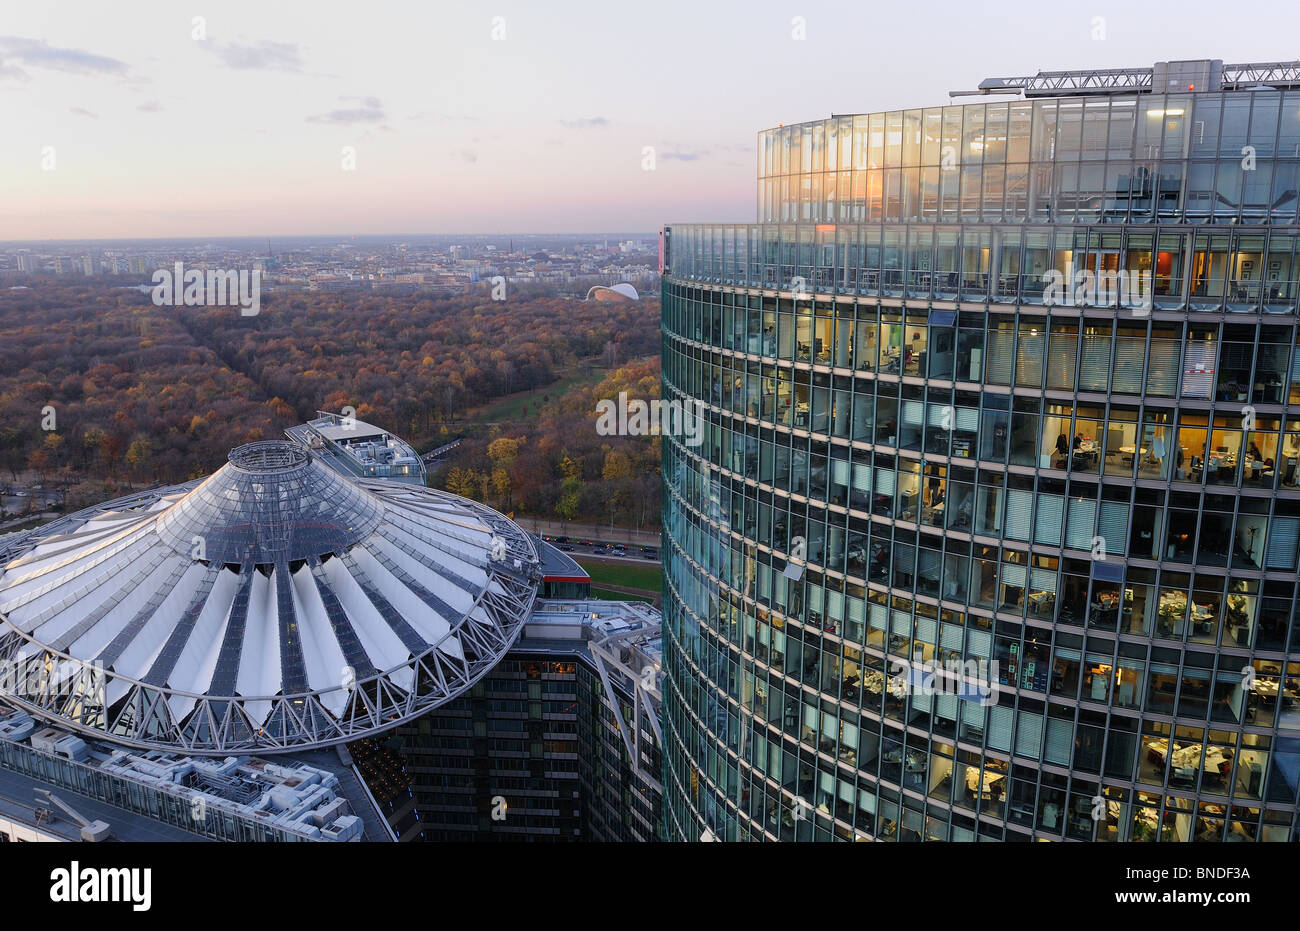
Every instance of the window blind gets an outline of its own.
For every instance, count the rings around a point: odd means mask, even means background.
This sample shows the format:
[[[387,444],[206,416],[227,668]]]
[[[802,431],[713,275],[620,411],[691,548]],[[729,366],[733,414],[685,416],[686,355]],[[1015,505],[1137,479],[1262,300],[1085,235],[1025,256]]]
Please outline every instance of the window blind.
[[[936,644],[936,634],[937,622],[930,618],[918,617],[916,620],[916,638],[920,641],[931,644]]]
[[[1120,502],[1102,501],[1100,510],[1099,534],[1105,541],[1107,556],[1125,556],[1129,525],[1128,504]]]
[[[1084,550],[1091,550],[1095,526],[1096,502],[1091,500],[1070,498],[1068,508],[1068,518],[1066,547]]]
[[[1042,727],[1043,721],[1042,716],[1033,712],[1021,711],[1019,718],[1019,725],[1016,735],[1015,753],[1034,760],[1038,760],[1041,750]]]
[[[1110,363],[1111,338],[1109,334],[1086,334],[1083,338],[1082,359],[1078,386],[1080,390],[1107,391]]]
[[[1073,726],[1072,722],[1049,717],[1047,721],[1046,738],[1046,749],[1043,757],[1045,761],[1066,765],[1070,763],[1073,735]]]
[[[1300,519],[1285,517],[1275,517],[1270,524],[1265,568],[1289,570],[1295,568],[1297,555],[1297,543],[1300,538]]]
[[[1034,538],[1035,542],[1057,546],[1061,544],[1064,509],[1064,498],[1056,495],[1039,495],[1037,505],[1038,509],[1034,524]]]
[[[1027,571],[1025,566],[1020,564],[1003,563],[1001,570],[1001,580],[1003,584],[1019,587],[1024,587],[1027,579]]]
[[[990,748],[1009,752],[1011,748],[1014,716],[1011,708],[1001,705],[989,706],[989,723],[987,737],[987,743]]]
[[[993,329],[988,334],[986,380],[987,384],[1010,385],[1014,356],[1013,331],[1009,329]]]
[[[1075,376],[1077,364],[1077,335],[1073,333],[1051,334],[1048,364],[1048,388],[1073,390],[1075,386]]]
[[[1182,396],[1187,397],[1207,399],[1211,397],[1211,391],[1214,380],[1214,344],[1208,341],[1190,343],[1186,345],[1184,356]]]
[[[1074,333],[1053,333],[1048,342],[1048,387],[1059,387],[1068,391],[1074,390],[1074,372],[1079,359],[1079,336]]]
[[[1041,329],[1037,333],[1027,332],[1021,333],[1017,349],[1016,372],[1016,384],[1022,386],[1039,387],[1042,383],[1045,335]]]
[[[1175,340],[1152,339],[1150,346],[1146,379],[1146,393],[1159,396],[1172,397],[1176,394],[1178,383],[1178,367],[1180,342]]]
[[[895,489],[895,475],[894,471],[885,469],[880,469],[875,472],[876,492],[883,495],[893,496]]]
[[[1118,393],[1141,394],[1143,386],[1143,371],[1146,353],[1145,339],[1129,337],[1120,337],[1116,344],[1114,371],[1112,382],[1112,391]]]
[[[1015,540],[1028,541],[1030,528],[1033,502],[1033,493],[1026,490],[1011,489],[1006,492],[1006,514],[1004,524],[1004,535]]]
[[[842,592],[831,590],[827,590],[825,594],[826,599],[825,610],[825,615],[828,620],[831,619],[838,621],[842,621],[844,617],[843,608],[844,596]]]
[[[1057,588],[1057,575],[1055,570],[1039,568],[1033,568],[1030,574],[1031,589],[1035,591],[1043,591],[1055,593]]]

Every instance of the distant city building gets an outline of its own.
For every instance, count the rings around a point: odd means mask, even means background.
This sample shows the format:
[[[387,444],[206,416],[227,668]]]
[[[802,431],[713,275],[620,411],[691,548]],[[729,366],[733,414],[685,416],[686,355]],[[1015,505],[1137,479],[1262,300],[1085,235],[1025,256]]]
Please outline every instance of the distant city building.
[[[363,276],[355,275],[312,275],[309,281],[309,289],[313,291],[331,292],[352,291],[362,291],[370,289],[370,281]]]
[[[639,300],[639,296],[634,286],[627,283],[622,283],[611,286],[598,285],[591,288],[586,295],[586,299],[598,302],[610,302],[615,303]]]

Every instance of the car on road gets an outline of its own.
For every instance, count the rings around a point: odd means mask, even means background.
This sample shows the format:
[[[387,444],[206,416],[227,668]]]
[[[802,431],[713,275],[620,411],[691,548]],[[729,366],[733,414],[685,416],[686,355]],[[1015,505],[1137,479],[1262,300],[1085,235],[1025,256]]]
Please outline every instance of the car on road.
[[[640,552],[642,556],[648,559],[657,559],[659,555],[657,550],[655,548],[647,546],[640,547]]]

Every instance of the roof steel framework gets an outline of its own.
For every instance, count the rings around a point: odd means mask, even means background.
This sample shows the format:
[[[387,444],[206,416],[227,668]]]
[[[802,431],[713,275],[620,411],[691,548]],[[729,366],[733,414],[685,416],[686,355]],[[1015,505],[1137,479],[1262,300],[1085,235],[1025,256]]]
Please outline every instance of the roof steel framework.
[[[1026,96],[1067,96],[1092,94],[1153,92],[1157,68],[1139,68],[1094,69],[1071,71],[1041,71],[1031,76],[1001,77],[986,78],[975,91],[951,91],[951,97],[981,94],[1022,93]],[[1204,90],[1235,90],[1253,87],[1270,87],[1279,88],[1300,87],[1300,61],[1224,64],[1212,62],[1221,69],[1222,79],[1216,81],[1217,86]]]
[[[43,719],[125,745],[215,755],[252,751],[275,752],[331,745],[390,728],[458,695],[492,667],[515,642],[532,608],[540,578],[538,555],[527,534],[503,516],[477,503],[424,487],[343,478],[291,443],[275,442],[236,449],[229,464],[208,479],[120,498],[28,532],[0,548],[0,693]]]

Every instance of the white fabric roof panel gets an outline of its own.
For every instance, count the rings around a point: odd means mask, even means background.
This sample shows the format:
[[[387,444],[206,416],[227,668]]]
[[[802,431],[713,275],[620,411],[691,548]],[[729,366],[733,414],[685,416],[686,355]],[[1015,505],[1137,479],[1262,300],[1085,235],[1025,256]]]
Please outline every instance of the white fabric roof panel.
[[[480,505],[430,488],[343,477],[291,443],[256,443],[232,452],[230,463],[204,481],[131,496],[60,520],[0,544],[0,660],[27,657],[74,671],[99,662],[105,675],[103,721],[111,740],[194,752],[225,752],[235,743],[271,750],[337,742],[389,727],[453,696],[500,656],[476,656],[467,664],[457,629],[469,622],[496,627],[505,643],[513,643],[529,613],[541,572],[534,546],[516,526]],[[395,702],[398,696],[376,691],[361,678],[379,674],[405,693],[421,685],[415,663],[432,649],[460,661],[440,664],[438,676],[447,679],[413,702],[376,708],[371,719],[350,709],[357,691],[342,687],[348,667],[372,702]],[[282,658],[279,574],[287,570],[296,636]],[[508,538],[510,557],[500,570],[489,556],[499,533]],[[169,714],[144,713],[161,692]],[[305,682],[306,693],[285,687],[285,664],[297,683]],[[57,710],[32,707],[40,715],[58,720]],[[89,729],[80,718],[62,723],[82,731]],[[485,589],[503,597],[482,604]],[[513,569],[516,558],[526,567],[522,576]]]

